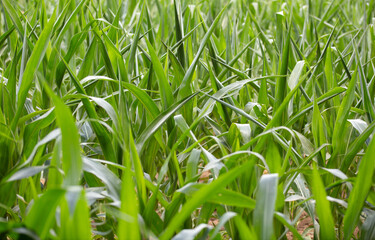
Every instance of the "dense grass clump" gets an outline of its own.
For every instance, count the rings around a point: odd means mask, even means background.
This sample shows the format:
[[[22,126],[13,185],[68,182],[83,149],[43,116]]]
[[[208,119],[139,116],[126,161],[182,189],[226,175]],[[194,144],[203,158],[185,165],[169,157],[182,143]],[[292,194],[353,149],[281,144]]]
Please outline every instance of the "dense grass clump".
[[[375,57],[374,0],[352,1],[259,0],[207,1],[183,0],[1,0],[0,37],[0,239],[7,239],[312,239],[375,239],[375,194],[374,190],[375,142],[373,135],[375,124]]]

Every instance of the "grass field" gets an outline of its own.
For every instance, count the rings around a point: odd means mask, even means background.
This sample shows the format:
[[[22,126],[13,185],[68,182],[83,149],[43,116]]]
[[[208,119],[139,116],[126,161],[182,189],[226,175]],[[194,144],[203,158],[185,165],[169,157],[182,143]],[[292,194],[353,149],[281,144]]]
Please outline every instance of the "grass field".
[[[316,0],[237,0],[231,1],[161,0],[1,0],[0,27],[0,239],[9,239],[269,239],[375,239],[375,141],[373,137],[375,126],[375,31],[374,0]]]

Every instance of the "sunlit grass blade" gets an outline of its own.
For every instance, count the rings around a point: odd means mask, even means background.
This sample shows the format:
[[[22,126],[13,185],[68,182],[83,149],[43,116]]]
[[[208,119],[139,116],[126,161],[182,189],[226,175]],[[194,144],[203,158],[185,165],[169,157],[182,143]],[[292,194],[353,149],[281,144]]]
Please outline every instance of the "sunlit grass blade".
[[[276,199],[277,195],[278,175],[276,174],[271,174],[267,175],[263,175],[259,182],[259,188],[257,193],[256,204],[253,217],[254,227],[258,237],[258,239],[271,239],[274,234],[273,225],[274,227],[273,221],[274,222],[273,218],[274,214]]]

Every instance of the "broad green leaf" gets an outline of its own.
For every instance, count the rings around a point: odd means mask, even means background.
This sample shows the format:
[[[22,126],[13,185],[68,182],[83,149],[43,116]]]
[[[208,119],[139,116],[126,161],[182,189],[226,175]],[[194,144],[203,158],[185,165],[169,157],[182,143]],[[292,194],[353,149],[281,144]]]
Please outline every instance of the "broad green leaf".
[[[222,204],[230,206],[242,207],[243,208],[254,209],[256,204],[254,200],[240,193],[234,191],[223,189],[221,189],[216,192],[218,193],[213,194],[207,198],[207,202]],[[195,192],[205,186],[202,184],[190,183],[179,189],[178,192],[181,192],[189,196],[193,197]]]
[[[50,228],[53,226],[57,206],[59,205],[65,193],[65,190],[59,189],[52,189],[47,191],[38,199],[36,199],[29,212],[25,220],[26,226],[36,232],[41,239],[46,239],[49,233]],[[40,219],[44,220],[43,224],[41,224]]]
[[[254,227],[258,237],[258,239],[270,239],[274,236],[274,232],[273,228],[274,224],[273,215],[274,217],[275,206],[277,194],[278,178],[278,174],[267,174],[269,175],[264,175],[260,178],[259,183],[259,188],[257,194],[256,201],[256,205],[254,211],[253,217]]]
[[[62,164],[65,175],[64,183],[66,186],[73,185],[77,185],[81,177],[82,166],[81,151],[79,140],[79,135],[75,123],[74,119],[70,110],[62,101],[62,100],[53,93],[51,89],[50,90],[45,83],[45,87],[48,93],[54,102],[56,111],[55,112],[56,120],[61,130],[62,140],[62,152],[63,156],[62,160],[63,162]]]
[[[315,165],[313,172],[313,178],[312,191],[314,195],[314,199],[316,200],[316,210],[320,225],[319,234],[321,238],[325,238],[334,239],[336,238],[334,222],[329,201],[327,199],[327,195],[323,183],[317,170]]]
[[[344,239],[350,239],[353,231],[357,225],[357,223],[366,199],[371,187],[372,183],[371,179],[373,178],[375,164],[373,160],[373,157],[375,153],[375,138],[373,138],[370,143],[365,154],[362,158],[360,162],[358,172],[355,180],[355,184],[349,196],[348,203],[348,207],[344,216],[344,221],[343,219],[344,227]]]
[[[127,165],[123,175],[122,181],[121,202],[121,211],[124,215],[119,218],[119,225],[117,233],[119,239],[135,239],[133,240],[141,239],[138,221],[138,213],[139,205],[137,199],[131,172],[130,167],[130,163],[129,159],[125,159]],[[128,158],[130,156],[127,152],[124,158]]]

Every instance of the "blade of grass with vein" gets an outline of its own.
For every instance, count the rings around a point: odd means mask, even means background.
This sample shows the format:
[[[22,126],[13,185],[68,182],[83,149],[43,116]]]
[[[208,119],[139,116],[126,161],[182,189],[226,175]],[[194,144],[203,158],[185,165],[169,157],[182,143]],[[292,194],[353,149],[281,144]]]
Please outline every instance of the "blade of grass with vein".
[[[180,12],[178,8],[178,4],[175,2],[179,0],[174,0],[174,10],[175,18],[176,36],[176,42],[179,42],[183,37],[183,28],[182,30],[183,25],[181,25],[180,21],[181,17]],[[182,42],[181,44],[177,50],[178,58],[181,63],[181,64],[184,68],[185,64],[185,59],[184,46]]]
[[[183,67],[178,59],[172,51],[168,47],[168,55],[170,59],[171,64],[172,64],[175,75],[173,84],[174,82],[173,88],[176,90],[181,83],[181,79],[182,80],[185,74],[185,71]]]
[[[267,174],[269,175],[264,175],[260,178],[259,183],[259,188],[257,194],[256,201],[256,205],[254,211],[253,217],[254,227],[258,237],[258,239],[271,239],[274,235],[273,224],[274,220],[273,219],[274,213],[277,194],[278,178],[278,174]]]
[[[366,110],[369,121],[372,122],[375,118],[375,112],[373,103],[369,93],[368,86],[366,79],[366,76],[364,72],[364,68],[362,66],[361,60],[357,49],[354,45],[353,47],[355,52],[355,57],[357,62],[358,74],[360,82],[361,92],[362,96],[362,100],[364,107],[365,111]]]
[[[282,76],[284,77],[279,77],[276,81],[276,85],[275,90],[276,92],[275,95],[274,110],[275,114],[282,103],[287,91],[287,83],[286,76]],[[278,74],[281,75],[286,75],[288,70],[289,56],[290,36],[290,28],[286,37],[284,41],[283,51],[281,60],[279,64],[279,69]],[[282,123],[287,116],[284,112]]]
[[[61,211],[60,218],[61,216],[61,232],[60,237],[63,239],[90,239],[91,235],[90,216],[88,208],[84,190],[80,187],[75,186],[67,189],[65,196],[60,207]]]
[[[316,99],[318,105],[320,105],[326,102],[336,96],[346,91],[348,89],[341,87],[337,87],[333,89],[324,94]],[[297,121],[305,114],[309,111],[313,109],[313,102],[310,103],[306,105],[294,115],[293,115],[285,125],[287,126],[291,126]]]
[[[135,142],[132,135],[130,125],[129,127],[129,136],[130,152],[130,156],[132,160],[135,172],[137,187],[137,189],[139,193],[140,199],[142,199],[143,203],[147,203],[146,202],[147,195],[145,182],[144,178],[144,174],[141,161],[138,154],[136,147]]]
[[[81,0],[79,4],[76,6],[74,10],[71,14],[67,20],[64,25],[59,32],[59,33],[56,37],[55,42],[54,42],[56,47],[59,47],[63,39],[64,35],[72,23],[75,19],[76,15],[80,12],[80,10],[87,0]],[[71,6],[73,6],[72,3]]]
[[[324,128],[323,121],[316,99],[314,101],[313,110],[312,125],[314,144],[315,142],[315,147],[317,148],[327,142],[326,141],[326,140]],[[325,149],[322,149],[321,153],[318,157],[318,161],[320,166],[325,166],[326,160],[326,153]]]
[[[275,113],[271,121],[270,121],[265,129],[265,131],[270,129],[275,126],[280,125],[283,114],[289,102],[299,88],[306,79],[306,74],[300,78],[299,78],[299,74],[295,74],[297,75],[292,75],[295,76],[295,77],[300,79],[297,81],[293,79],[289,80],[292,82],[299,82],[295,85],[294,89],[292,89],[282,101],[282,102]],[[301,63],[294,67],[298,69],[298,71],[302,71],[302,67],[301,69],[300,66],[303,63]]]
[[[13,111],[8,115],[10,119],[14,116],[14,110],[16,109],[17,95],[17,79],[16,72],[18,59],[17,56],[17,47],[16,50],[14,54],[14,60],[11,65],[10,72],[8,78],[7,88],[8,88],[10,99],[11,102],[10,103],[11,106]]]
[[[17,109],[14,117],[12,121],[11,128],[14,131],[17,126],[20,117],[22,113],[28,92],[32,85],[35,73],[41,62],[44,57],[45,52],[49,42],[49,40],[52,34],[52,29],[55,22],[56,16],[56,12],[55,10],[49,21],[47,25],[43,30],[35,46],[27,63],[22,79],[18,95],[17,104]]]
[[[222,204],[230,206],[234,206],[243,208],[254,209],[256,205],[256,201],[245,195],[238,192],[233,191],[225,189],[220,189],[217,193],[213,194],[207,198],[207,201],[213,203]],[[176,191],[181,192],[189,196],[193,197],[195,192],[205,186],[202,184],[188,184]]]
[[[112,43],[104,33],[101,36],[98,31],[94,31],[98,41],[100,51],[102,54],[103,59],[105,64],[105,68],[109,77],[114,78],[112,79],[117,79],[115,72],[115,68],[113,67],[117,66],[116,62],[115,61],[111,62],[111,59],[109,55],[112,50],[117,56],[114,57],[121,57],[116,47],[114,47]],[[109,47],[106,46],[105,41],[108,43]],[[106,39],[104,40],[104,42],[102,38]]]
[[[11,3],[7,0],[2,0],[2,5],[4,6],[5,10],[9,15],[14,24],[15,27],[19,33],[22,38],[24,35],[24,29],[22,25],[21,21],[16,11]]]
[[[64,57],[65,61],[68,62],[69,62],[71,58],[72,58],[74,53],[81,44],[85,39],[87,36],[87,32],[81,32],[73,37],[71,41],[71,44],[66,55]],[[58,87],[60,87],[62,82],[65,71],[65,65],[61,60],[60,62],[57,66],[56,71],[56,83]]]
[[[254,230],[248,226],[248,225],[244,220],[244,219],[237,215],[238,216],[234,217],[234,221],[238,229],[239,235],[241,239],[245,239],[248,238],[256,240],[257,238],[257,236]]]
[[[90,44],[84,57],[80,68],[77,75],[78,79],[82,79],[87,76],[89,75],[89,71],[90,71],[93,60],[96,52],[95,52],[97,44],[97,40],[95,39],[93,39]]]
[[[267,80],[262,78],[259,91],[258,102],[267,106],[269,103],[269,101],[267,95]],[[262,47],[260,46],[263,57],[263,75],[267,75],[266,58],[265,53]]]
[[[10,28],[4,33],[0,36],[0,45],[2,45],[7,38],[12,34],[15,29],[14,25]],[[17,52],[16,50],[15,52]]]
[[[160,110],[152,99],[144,90],[140,89],[136,86],[128,83],[122,83],[123,86],[127,89],[138,99],[151,115],[154,119],[155,118],[160,114]]]
[[[315,165],[313,170],[312,187],[312,191],[314,195],[314,199],[316,200],[316,212],[319,219],[319,226],[320,224],[319,234],[322,239],[324,238],[331,239],[336,239],[335,229],[334,222],[329,201],[327,200],[327,196],[325,188],[322,180]]]
[[[133,240],[141,239],[139,228],[138,219],[138,213],[139,205],[137,201],[136,193],[130,168],[131,166],[130,160],[130,156],[127,151],[124,155],[126,168],[124,171],[122,182],[121,201],[121,210],[122,214],[119,220],[119,225],[117,234],[118,234],[119,239],[135,239]]]
[[[349,196],[348,203],[348,207],[344,216],[343,222],[344,224],[344,239],[351,239],[352,233],[357,225],[357,223],[366,199],[371,187],[372,183],[371,179],[372,179],[374,173],[375,163],[373,160],[373,156],[375,155],[375,138],[373,138],[369,145],[365,154],[362,158],[360,162],[358,172],[355,180],[355,184]]]
[[[49,87],[45,84],[44,86],[47,92],[52,99],[55,105],[55,114],[57,123],[61,129],[62,139],[62,150],[63,160],[62,164],[65,175],[64,182],[66,186],[74,185],[78,185],[81,177],[82,166],[82,162],[80,150],[79,137],[75,122],[71,112],[67,106],[63,102],[60,98],[55,95]]]
[[[250,16],[251,19],[255,25],[256,29],[259,33],[260,38],[265,47],[267,52],[269,55],[270,56],[274,56],[276,53],[272,45],[269,41],[267,37],[262,29],[259,24],[252,12],[251,10],[248,10],[248,12]]]

